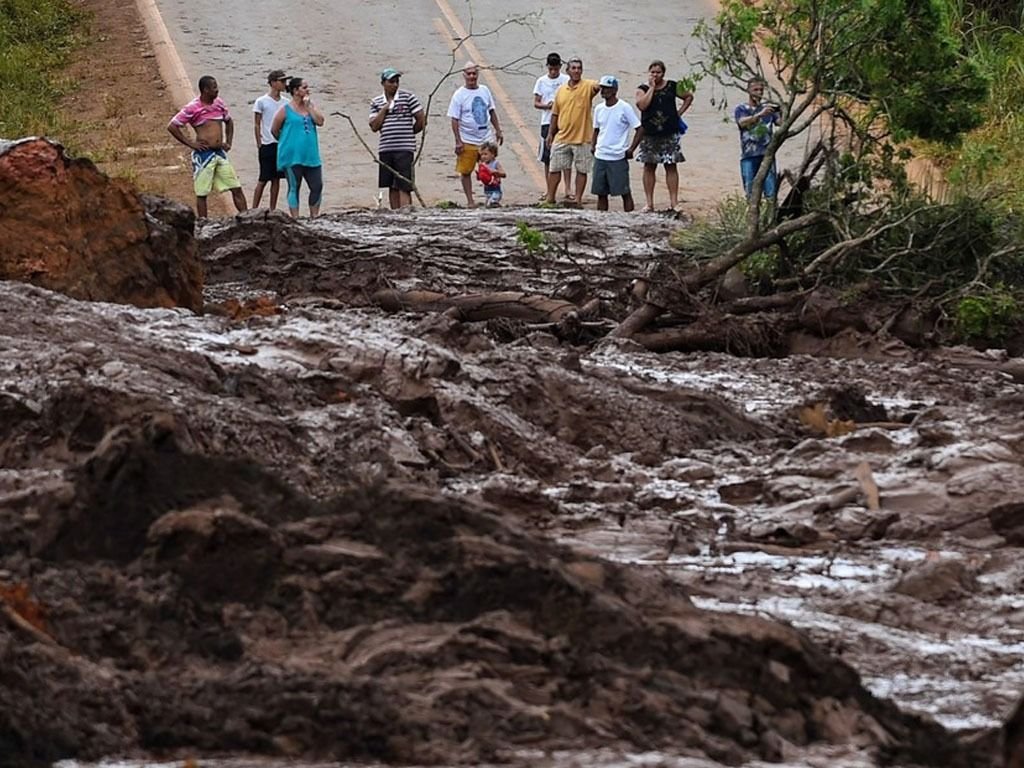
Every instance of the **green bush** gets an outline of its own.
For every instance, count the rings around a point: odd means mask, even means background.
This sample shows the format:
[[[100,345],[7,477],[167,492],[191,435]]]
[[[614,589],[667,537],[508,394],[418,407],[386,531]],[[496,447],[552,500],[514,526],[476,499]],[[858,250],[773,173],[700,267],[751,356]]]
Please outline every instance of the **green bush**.
[[[64,91],[61,73],[78,38],[86,17],[67,0],[0,0],[0,83],[0,136],[7,138],[52,133],[56,127],[56,105]]]
[[[1020,322],[1021,302],[1016,294],[999,285],[992,290],[965,296],[956,305],[954,320],[954,329],[959,337],[969,342],[1003,342],[1007,336]]]

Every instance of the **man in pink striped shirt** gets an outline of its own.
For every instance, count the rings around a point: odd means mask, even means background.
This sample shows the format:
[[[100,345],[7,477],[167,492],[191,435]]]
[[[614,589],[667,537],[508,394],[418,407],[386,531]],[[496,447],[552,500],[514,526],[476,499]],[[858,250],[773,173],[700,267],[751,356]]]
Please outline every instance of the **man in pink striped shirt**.
[[[174,138],[192,150],[192,162],[197,214],[201,219],[208,216],[207,198],[211,191],[230,191],[236,208],[240,212],[247,209],[247,202],[239,180],[227,156],[233,140],[234,124],[226,105],[219,97],[219,89],[216,79],[209,75],[199,78],[200,95],[184,107],[173,117],[168,125],[168,130]],[[185,124],[191,126],[194,132],[194,140],[183,131]]]

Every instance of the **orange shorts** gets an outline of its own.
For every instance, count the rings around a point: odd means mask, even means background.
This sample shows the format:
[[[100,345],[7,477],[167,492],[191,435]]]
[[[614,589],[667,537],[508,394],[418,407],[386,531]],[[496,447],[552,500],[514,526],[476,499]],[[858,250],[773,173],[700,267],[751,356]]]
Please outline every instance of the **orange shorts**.
[[[479,145],[468,144],[463,144],[463,151],[458,155],[455,168],[457,173],[461,176],[469,176],[475,171],[479,157]]]

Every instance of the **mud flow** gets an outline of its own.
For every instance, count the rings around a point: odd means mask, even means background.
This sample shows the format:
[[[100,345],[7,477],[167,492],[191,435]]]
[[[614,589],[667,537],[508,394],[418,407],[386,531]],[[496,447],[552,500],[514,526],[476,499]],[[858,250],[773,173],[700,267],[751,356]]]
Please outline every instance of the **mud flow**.
[[[450,765],[589,766],[999,766],[1015,731],[1000,732],[1024,685],[1024,475],[1020,385],[969,351],[922,352],[852,336],[828,342],[845,357],[740,358],[717,353],[654,354],[631,344],[604,341],[607,313],[561,312],[560,305],[624,306],[636,277],[680,222],[658,218],[641,232],[629,217],[569,213],[429,211],[412,214],[343,214],[298,224],[265,212],[200,227],[199,252],[206,270],[205,313],[79,301],[26,284],[0,281],[0,753],[12,765],[172,765],[251,766]],[[543,254],[525,244],[519,224],[546,233]]]

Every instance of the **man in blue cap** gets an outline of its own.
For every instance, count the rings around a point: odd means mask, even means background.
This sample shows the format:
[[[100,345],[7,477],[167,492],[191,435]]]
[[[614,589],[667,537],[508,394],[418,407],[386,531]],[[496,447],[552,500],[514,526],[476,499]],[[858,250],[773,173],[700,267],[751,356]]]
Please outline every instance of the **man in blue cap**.
[[[402,73],[391,66],[381,72],[382,93],[370,101],[369,124],[372,131],[380,134],[378,153],[378,188],[387,188],[389,192],[389,203],[391,210],[411,205],[411,194],[414,188],[414,173],[415,135],[423,130],[425,123],[425,112],[415,94],[399,88]]]

